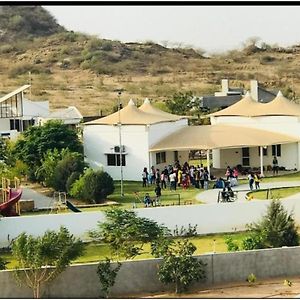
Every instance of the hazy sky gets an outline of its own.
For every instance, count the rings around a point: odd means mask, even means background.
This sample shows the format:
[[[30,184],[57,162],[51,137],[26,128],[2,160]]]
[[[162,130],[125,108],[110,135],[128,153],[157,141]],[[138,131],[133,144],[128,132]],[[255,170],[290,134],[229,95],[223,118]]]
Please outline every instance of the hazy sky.
[[[262,41],[271,44],[275,43],[284,46],[300,43],[300,6],[275,6],[274,1],[272,6],[176,6],[174,1],[172,6],[77,6],[73,5],[65,6],[43,6],[67,29],[97,35],[102,38],[118,40],[124,42],[140,42],[150,40],[156,42],[169,41],[170,45],[174,43],[181,43],[185,45],[192,45],[196,48],[202,48],[208,52],[223,51],[240,47],[249,37],[260,37]]]

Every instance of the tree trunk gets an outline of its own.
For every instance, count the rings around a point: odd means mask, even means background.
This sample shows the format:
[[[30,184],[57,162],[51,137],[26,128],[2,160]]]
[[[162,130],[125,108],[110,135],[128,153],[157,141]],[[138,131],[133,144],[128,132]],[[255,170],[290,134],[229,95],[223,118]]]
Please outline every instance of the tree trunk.
[[[38,284],[34,287],[33,291],[34,299],[39,299],[40,297],[40,284]]]

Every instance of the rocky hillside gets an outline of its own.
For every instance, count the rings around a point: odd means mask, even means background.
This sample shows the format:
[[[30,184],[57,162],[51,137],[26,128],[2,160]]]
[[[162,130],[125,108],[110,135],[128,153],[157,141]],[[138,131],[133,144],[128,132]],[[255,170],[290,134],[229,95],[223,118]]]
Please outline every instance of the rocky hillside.
[[[240,51],[234,50],[227,53],[206,58],[200,52],[193,49],[178,48],[170,49],[151,42],[145,43],[122,43],[118,41],[105,40],[79,33],[67,31],[44,9],[38,6],[20,6],[16,7],[2,6],[0,10],[0,94],[5,94],[22,85],[32,83],[31,96],[33,100],[49,100],[52,109],[72,105],[76,105],[83,115],[91,115],[106,114],[111,112],[117,101],[117,89],[124,89],[121,99],[125,104],[131,97],[139,103],[146,97],[159,102],[163,107],[163,101],[180,91],[192,91],[198,95],[210,94],[220,89],[220,81],[224,78],[229,78],[232,86],[248,88],[250,79],[257,79],[261,84],[270,89],[282,89],[286,95],[297,99],[300,94],[300,76],[298,70],[300,63],[300,47],[296,46],[287,49],[274,47],[264,44],[257,46],[255,42],[250,43]]]

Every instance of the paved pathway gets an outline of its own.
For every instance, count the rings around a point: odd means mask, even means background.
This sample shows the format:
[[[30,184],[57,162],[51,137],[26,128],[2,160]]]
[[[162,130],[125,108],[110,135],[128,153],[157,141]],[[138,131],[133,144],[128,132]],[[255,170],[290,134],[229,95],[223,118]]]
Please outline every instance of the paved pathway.
[[[37,208],[48,208],[52,206],[53,206],[54,201],[52,197],[49,197],[37,192],[34,190],[30,188],[22,186],[23,191],[21,199],[24,200],[34,200],[34,207]]]
[[[196,199],[203,202],[207,204],[212,204],[217,203],[218,195],[219,191],[223,190],[221,189],[211,189],[202,192],[196,195]],[[263,189],[282,187],[287,187],[300,186],[300,182],[298,181],[283,181],[281,182],[260,182],[260,188]],[[240,191],[236,194],[238,195],[237,201],[240,202],[246,202],[246,194],[250,191],[249,186],[248,184],[243,184],[232,188],[233,191]],[[295,194],[286,198],[287,199],[292,199],[299,198],[300,194],[299,192],[299,194]]]
[[[35,206],[36,209],[44,208],[48,208],[53,206],[54,202],[53,198],[44,195],[39,193],[32,189],[27,187],[23,187],[22,200],[34,200]],[[196,199],[203,202],[207,204],[213,204],[217,203],[218,193],[221,189],[208,189],[210,190],[203,191],[196,195]],[[261,189],[273,188],[278,187],[287,187],[300,186],[300,181],[283,181],[281,182],[266,182],[268,183],[261,182],[260,185]],[[246,195],[250,190],[248,184],[244,184],[231,188],[235,191],[238,191],[237,196],[238,194],[237,202],[246,202]],[[294,199],[300,197],[300,193],[298,193],[293,195],[286,198],[287,199]]]

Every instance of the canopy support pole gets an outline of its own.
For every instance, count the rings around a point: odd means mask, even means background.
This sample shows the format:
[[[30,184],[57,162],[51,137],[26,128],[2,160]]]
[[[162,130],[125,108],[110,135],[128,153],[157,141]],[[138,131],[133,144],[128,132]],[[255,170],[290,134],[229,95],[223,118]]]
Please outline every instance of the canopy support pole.
[[[260,146],[260,176],[264,177],[263,168],[263,146]]]
[[[210,151],[211,150],[207,149],[207,169],[210,176]]]

